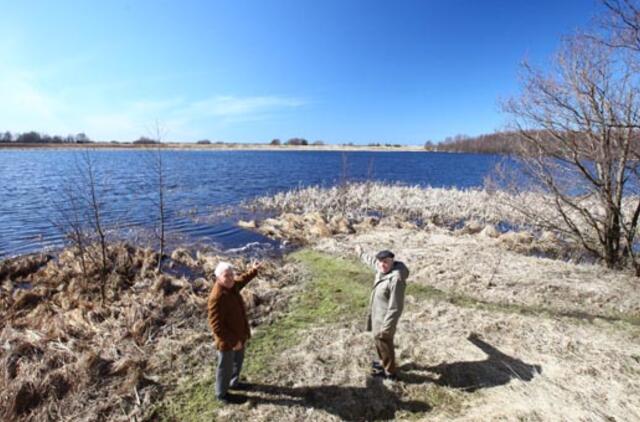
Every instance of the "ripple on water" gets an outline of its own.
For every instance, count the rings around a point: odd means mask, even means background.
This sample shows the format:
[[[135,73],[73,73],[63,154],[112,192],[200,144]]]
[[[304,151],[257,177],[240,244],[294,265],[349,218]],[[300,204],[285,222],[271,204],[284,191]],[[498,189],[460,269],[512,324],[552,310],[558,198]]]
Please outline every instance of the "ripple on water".
[[[481,186],[484,178],[498,160],[497,156],[465,154],[445,154],[413,152],[309,152],[287,151],[278,152],[258,151],[164,151],[165,163],[167,230],[184,241],[218,243],[227,249],[241,248],[252,242],[269,242],[264,237],[236,227],[233,219],[209,218],[211,211],[223,206],[233,206],[253,197],[311,185],[330,186],[340,181],[343,172],[343,156],[347,157],[347,173],[350,180],[372,179],[416,185],[471,187]],[[82,185],[77,176],[77,168],[82,162],[82,153],[74,150],[0,150],[0,258],[62,245],[64,237],[52,221],[59,220],[56,209],[70,209],[69,202],[65,200],[65,189],[80,193]],[[157,221],[157,208],[154,204],[157,195],[148,152],[119,150],[89,152],[95,163],[97,188],[102,205],[105,227],[117,227],[122,233],[135,232],[135,226],[151,231]],[[374,170],[370,175],[371,162]]]

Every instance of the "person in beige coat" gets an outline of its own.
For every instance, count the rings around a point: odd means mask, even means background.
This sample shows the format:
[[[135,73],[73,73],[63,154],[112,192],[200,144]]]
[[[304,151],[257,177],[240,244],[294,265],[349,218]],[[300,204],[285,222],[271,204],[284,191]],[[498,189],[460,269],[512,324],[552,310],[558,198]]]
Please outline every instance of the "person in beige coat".
[[[375,271],[375,277],[370,299],[369,310],[366,323],[366,330],[372,332],[377,353],[382,363],[373,361],[372,375],[396,380],[397,374],[394,349],[394,340],[397,324],[403,311],[406,282],[409,272],[404,263],[395,260],[395,256],[391,251],[385,250],[379,252],[373,257],[363,252],[362,248],[358,246],[356,251],[363,262]]]

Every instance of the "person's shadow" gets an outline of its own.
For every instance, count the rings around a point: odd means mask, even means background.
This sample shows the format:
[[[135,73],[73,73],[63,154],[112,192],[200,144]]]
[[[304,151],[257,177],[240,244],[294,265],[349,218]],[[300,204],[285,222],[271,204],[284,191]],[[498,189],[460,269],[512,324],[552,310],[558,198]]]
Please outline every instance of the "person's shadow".
[[[261,396],[253,396],[249,399],[256,404],[271,404],[285,406],[293,406],[312,407],[326,411],[344,420],[353,421],[389,420],[395,418],[396,411],[403,410],[414,413],[431,411],[432,407],[428,403],[417,401],[402,401],[398,395],[387,389],[381,379],[368,377],[366,387],[346,387],[333,385],[325,386],[293,387],[257,384],[251,384],[251,391],[260,392]]]
[[[528,382],[532,380],[536,374],[542,374],[542,366],[535,364],[528,364],[519,359],[506,355],[496,348],[472,334],[467,339],[489,356],[483,361],[471,361],[444,363],[434,366],[421,366],[414,364],[403,365],[401,369],[405,371],[401,376],[402,381],[412,383],[433,382],[438,385],[460,389],[471,392],[484,388],[493,387],[506,384],[513,379],[517,379]],[[413,370],[430,372],[440,375],[436,378],[415,374]]]
[[[381,379],[368,377],[365,387],[348,387],[332,385],[326,386],[292,387],[258,384],[251,384],[251,392],[258,392],[260,396],[251,394],[250,400],[256,404],[271,404],[283,406],[292,406],[311,407],[324,410],[346,421],[394,420],[397,411],[402,410],[412,413],[420,413],[432,410],[432,406],[428,403],[420,401],[403,400],[395,393],[386,388]],[[471,334],[467,339],[488,355],[487,359],[480,361],[445,363],[434,366],[421,366],[413,363],[402,366],[399,378],[399,383],[427,383],[459,389],[470,392],[483,388],[503,385],[515,378],[528,382],[537,374],[542,372],[540,365],[531,365],[505,354],[476,336]],[[421,374],[417,371],[430,373]]]

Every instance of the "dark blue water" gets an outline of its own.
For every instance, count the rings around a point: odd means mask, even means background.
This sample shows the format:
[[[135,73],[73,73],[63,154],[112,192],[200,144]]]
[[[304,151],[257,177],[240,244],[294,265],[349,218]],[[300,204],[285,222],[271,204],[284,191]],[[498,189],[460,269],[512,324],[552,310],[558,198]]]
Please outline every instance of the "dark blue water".
[[[484,155],[407,152],[319,152],[215,151],[162,151],[162,157],[167,189],[167,230],[174,243],[214,243],[225,248],[237,248],[251,242],[267,242],[260,236],[235,227],[233,217],[211,218],[211,214],[221,206],[232,206],[250,198],[299,187],[314,185],[330,186],[346,179],[351,181],[372,180],[413,185],[467,188],[481,186],[484,178],[498,161],[500,157]],[[65,191],[82,190],[83,181],[78,175],[85,162],[83,153],[73,150],[0,150],[0,258],[60,246],[65,239],[59,227],[61,210],[68,206]],[[153,204],[157,191],[153,170],[154,152],[110,150],[88,152],[96,170],[96,185],[102,204],[104,219],[113,236],[148,237],[156,221],[157,207]]]

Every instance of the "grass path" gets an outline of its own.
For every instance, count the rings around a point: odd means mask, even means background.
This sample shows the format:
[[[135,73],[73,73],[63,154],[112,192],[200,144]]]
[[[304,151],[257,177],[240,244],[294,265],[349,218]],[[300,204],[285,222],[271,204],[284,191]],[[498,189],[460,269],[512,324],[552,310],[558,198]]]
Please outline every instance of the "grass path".
[[[287,257],[300,265],[300,270],[308,273],[307,283],[299,295],[293,298],[286,313],[269,326],[257,328],[247,347],[243,376],[252,381],[261,381],[268,375],[273,357],[279,355],[299,342],[312,327],[353,321],[364,314],[367,304],[371,277],[362,265],[350,261],[334,259],[326,255],[309,250],[303,250]],[[220,406],[213,396],[214,382],[213,359],[204,377],[197,376],[184,382],[182,388],[158,409],[163,420],[211,420]]]

